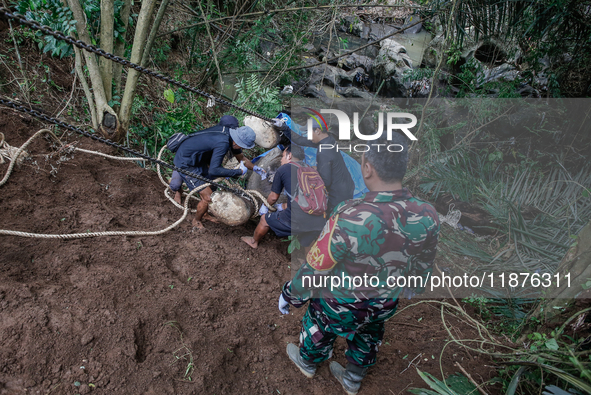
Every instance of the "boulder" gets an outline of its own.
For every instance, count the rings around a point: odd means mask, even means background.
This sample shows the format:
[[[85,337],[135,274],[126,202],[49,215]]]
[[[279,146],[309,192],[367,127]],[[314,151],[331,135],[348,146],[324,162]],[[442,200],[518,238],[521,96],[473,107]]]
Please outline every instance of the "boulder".
[[[353,15],[349,15],[342,19],[339,28],[340,31],[354,35],[361,35],[366,25],[358,17]]]
[[[487,68],[483,69],[479,85],[485,84],[486,83],[500,80],[507,81],[514,81],[519,75],[519,73],[514,66],[507,64],[503,64],[493,68]]]
[[[371,75],[373,77],[372,86],[374,92],[379,88],[383,80],[384,84],[379,94],[391,97],[406,97],[411,86],[410,81],[405,82],[403,76],[405,72],[412,70],[412,62],[406,51],[405,47],[393,39],[385,39],[380,44],[380,50],[378,56],[375,60]]]
[[[335,90],[340,96],[352,98],[361,98],[369,100],[373,99],[373,95],[370,93],[362,90],[358,88],[352,86],[346,87],[340,87],[336,86]]]
[[[310,69],[311,73],[309,84],[312,85],[326,85],[335,88],[338,86],[352,86],[356,82],[356,77],[360,72],[362,73],[365,71],[361,68],[356,68],[352,70],[346,71],[337,67],[323,64],[314,67]]]
[[[399,29],[388,25],[375,23],[369,26],[369,31],[368,38],[373,41],[378,40],[401,29]]]
[[[422,62],[422,66],[433,69],[436,68],[439,62],[439,57],[442,53],[445,58],[442,64],[445,65],[447,60],[447,55],[445,55],[445,51],[443,49],[445,45],[445,41],[443,33],[440,33],[433,38],[425,48],[423,52]]]
[[[353,53],[353,54],[340,58],[337,64],[341,68],[350,70],[361,67],[367,72],[371,71],[373,65],[373,61],[370,57],[356,54],[357,53]]]
[[[336,51],[331,46],[330,50],[327,46],[322,45],[317,49],[315,53],[318,59],[319,60],[324,62],[325,61],[329,59],[331,59],[339,55],[338,51]],[[331,64],[336,65],[338,60],[335,60],[328,63]]]
[[[320,100],[325,103],[329,103],[331,101],[330,100],[323,89],[318,86],[310,84],[306,86],[301,90],[302,95],[308,97],[316,98]]]
[[[413,26],[404,31],[404,34],[416,34],[420,32],[423,28],[422,22],[418,24]],[[407,16],[403,25],[402,28],[406,28],[408,26],[412,25],[417,22],[418,19],[416,15],[411,15]]]

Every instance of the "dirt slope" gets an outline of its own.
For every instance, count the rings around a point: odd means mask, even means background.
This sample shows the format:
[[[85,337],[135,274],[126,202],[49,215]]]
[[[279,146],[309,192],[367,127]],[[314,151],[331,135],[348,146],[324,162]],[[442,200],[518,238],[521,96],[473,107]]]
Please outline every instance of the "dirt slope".
[[[205,234],[192,234],[189,220],[178,228],[159,237],[106,237],[65,241],[0,236],[0,394],[204,394],[343,394],[324,363],[313,380],[306,379],[285,356],[286,342],[297,342],[302,310],[295,310],[292,315],[282,316],[277,309],[279,290],[290,274],[286,243],[268,235],[257,252],[240,242],[238,237],[251,234],[255,224],[234,228],[208,223]],[[107,230],[154,230],[166,227],[182,214],[163,197],[163,188],[154,172],[129,164],[78,153],[57,166],[58,154],[47,160],[43,155],[53,152],[49,142],[39,139],[28,149],[32,157],[18,167],[0,191],[0,228],[32,232],[67,233]],[[439,354],[446,338],[437,308],[423,304],[394,317],[388,326],[377,364],[364,381],[361,394],[402,394],[407,387],[426,387],[413,368],[401,373],[418,353],[424,354],[418,367],[440,377]],[[458,361],[480,382],[490,379],[494,373],[487,360],[468,355],[465,350],[449,346],[441,362],[445,374],[457,371],[452,362]],[[10,145],[19,146],[42,126],[35,121],[0,108],[0,128]],[[79,146],[113,154],[110,148],[83,138],[67,135],[63,140],[78,141]],[[474,334],[465,324],[451,320],[461,335],[467,339]],[[338,340],[334,358],[344,364],[345,341]],[[185,377],[191,357],[194,367]],[[8,166],[2,164],[0,174],[4,175]]]

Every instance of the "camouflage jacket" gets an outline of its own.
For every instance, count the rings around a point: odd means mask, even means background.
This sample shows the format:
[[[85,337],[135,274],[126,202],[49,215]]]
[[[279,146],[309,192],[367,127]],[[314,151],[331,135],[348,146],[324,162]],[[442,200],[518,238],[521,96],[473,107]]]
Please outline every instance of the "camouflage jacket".
[[[361,198],[343,202],[336,208],[307,256],[307,261],[283,288],[284,299],[298,308],[313,298],[312,303],[323,309],[330,308],[336,312],[354,309],[373,310],[375,314],[395,307],[398,296],[404,286],[396,286],[393,279],[401,276],[405,278],[415,277],[414,283],[405,284],[419,293],[424,291],[425,281],[431,273],[440,227],[438,215],[432,205],[412,197],[407,188],[391,192],[369,192]]]

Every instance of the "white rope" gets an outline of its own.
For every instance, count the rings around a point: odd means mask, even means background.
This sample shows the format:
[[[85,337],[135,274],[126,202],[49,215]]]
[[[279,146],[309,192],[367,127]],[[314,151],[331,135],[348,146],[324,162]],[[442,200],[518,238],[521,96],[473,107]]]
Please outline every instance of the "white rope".
[[[184,221],[188,213],[188,203],[189,199],[185,199],[184,210],[182,217],[174,223],[164,229],[156,231],[115,231],[93,232],[69,234],[43,234],[5,230],[0,230],[0,235],[8,235],[25,237],[36,238],[59,239],[66,240],[64,239],[85,238],[103,236],[153,236],[165,233],[176,227]],[[199,188],[195,188],[189,195],[198,192]]]
[[[73,148],[73,150],[82,152],[97,155],[106,158],[115,160],[126,161],[147,161],[147,159],[134,157],[119,157],[110,155],[95,151],[88,150],[80,148],[75,147],[70,145],[65,145],[65,147],[72,148]]]
[[[15,158],[19,164],[29,155],[24,151],[19,155],[17,155],[18,149],[9,145],[5,140],[5,137],[3,133],[0,133],[0,164],[5,164],[5,158],[11,161],[15,161]]]
[[[184,211],[181,218],[171,225],[164,229],[156,231],[116,231],[92,232],[69,234],[43,234],[0,229],[0,235],[8,235],[35,238],[63,239],[85,238],[103,236],[151,236],[163,234],[178,226],[186,217],[188,213],[188,203],[193,194],[208,186],[210,184],[204,184],[190,192],[185,199],[184,206],[180,206]],[[25,142],[16,152],[14,157],[18,158],[27,146],[38,136],[43,133],[47,133],[59,142],[59,140],[49,129],[41,129]],[[133,160],[144,160],[140,158],[116,157],[104,154],[99,152],[82,149],[69,146],[75,150],[87,153],[99,155],[107,158],[126,161]],[[17,161],[11,160],[9,167],[4,177],[0,182],[0,187],[7,181]],[[7,145],[2,134],[2,144]]]
[[[48,133],[56,139],[58,138],[48,129],[41,129],[28,139],[11,157],[14,158],[18,158],[28,145],[38,136],[43,133]],[[0,186],[2,186],[8,179],[10,175],[13,170],[14,166],[17,161],[14,160],[10,160],[10,164],[6,173],[2,180],[0,180]],[[9,146],[4,140],[4,136],[2,133],[2,142],[3,146]]]
[[[66,234],[44,234],[0,229],[0,235],[7,235],[34,238],[61,239],[64,240],[68,239],[98,237],[101,236],[153,236],[165,233],[173,229],[185,220],[189,212],[189,203],[190,199],[201,200],[193,195],[212,184],[206,183],[194,189],[189,193],[182,193],[185,196],[184,205],[178,204],[169,194],[170,188],[163,178],[161,173],[160,164],[157,162],[157,172],[161,181],[166,187],[164,194],[174,205],[183,210],[183,214],[181,218],[166,228],[158,231],[115,231],[93,232]],[[18,160],[13,160],[20,156],[28,145],[38,136],[45,133],[61,144],[58,138],[49,129],[41,129],[32,136],[19,148],[15,149],[7,144],[5,140],[4,135],[0,132],[0,146],[11,153],[7,157],[10,161],[9,167],[4,177],[0,182],[1,187],[8,179],[13,170],[15,164]],[[229,184],[233,187],[241,190],[251,198],[255,205],[255,211],[252,217],[258,216],[259,206],[258,201],[254,197],[258,197],[270,210],[275,211],[275,208],[269,205],[261,194],[255,190],[245,190],[236,184],[230,183],[225,178],[218,178],[213,182],[225,182]],[[125,161],[143,161],[143,158],[127,157],[118,157],[105,154],[100,152],[77,148],[71,145],[62,145],[61,149],[66,148],[86,153],[97,155],[110,159]],[[163,151],[167,147],[163,147],[158,156],[159,161]],[[197,210],[191,210],[192,213]]]

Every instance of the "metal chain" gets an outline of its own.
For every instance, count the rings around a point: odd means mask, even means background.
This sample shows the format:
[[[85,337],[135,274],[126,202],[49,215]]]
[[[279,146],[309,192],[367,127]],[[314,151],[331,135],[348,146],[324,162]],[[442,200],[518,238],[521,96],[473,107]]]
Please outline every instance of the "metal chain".
[[[103,137],[90,133],[79,128],[42,113],[36,110],[27,108],[11,101],[0,98],[0,104],[7,106],[21,112],[29,114],[39,119],[55,124],[64,128],[83,135],[92,139],[106,144],[134,155],[143,159],[170,169],[213,185],[233,193],[251,202],[256,205],[252,198],[243,191],[228,186],[220,183],[217,183],[200,175],[182,169],[134,150],[121,145]]]
[[[266,121],[272,122],[272,119],[234,104],[223,99],[218,98],[203,91],[164,75],[131,62],[125,59],[107,52],[102,49],[66,35],[60,31],[54,30],[47,26],[31,20],[27,20],[25,16],[15,13],[4,7],[0,7],[0,13],[13,20],[34,30],[38,30],[77,47],[106,58],[110,60],[132,68],[140,72],[195,93],[210,99],[214,100],[223,105],[239,110],[243,112],[262,119]]]

